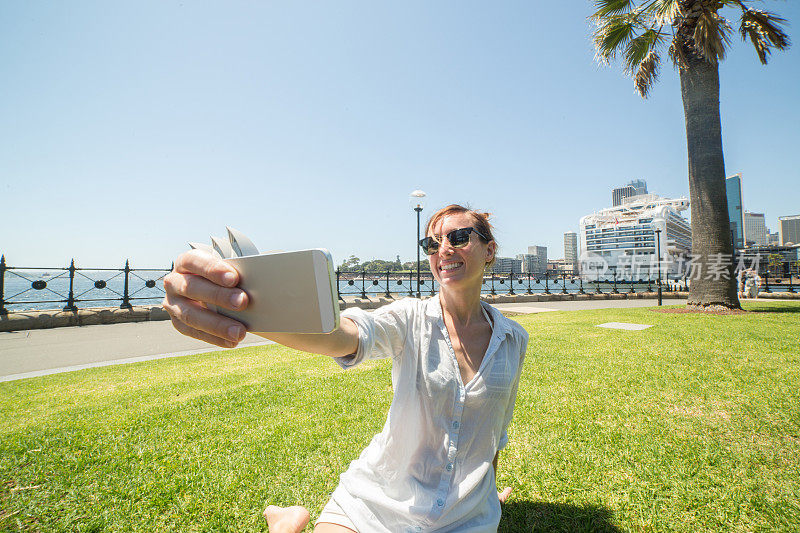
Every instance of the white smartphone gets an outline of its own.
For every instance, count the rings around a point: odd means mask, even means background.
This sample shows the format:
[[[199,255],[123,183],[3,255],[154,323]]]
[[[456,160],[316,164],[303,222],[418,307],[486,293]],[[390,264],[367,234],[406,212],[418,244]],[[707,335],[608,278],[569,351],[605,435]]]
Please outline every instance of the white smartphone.
[[[241,322],[246,326],[248,331],[257,333],[280,332],[303,333],[328,333],[339,327],[339,305],[333,261],[329,252],[323,248],[296,251],[268,253],[225,258],[240,274],[240,288],[248,294],[249,304],[245,310],[239,311],[217,308],[217,312]]]

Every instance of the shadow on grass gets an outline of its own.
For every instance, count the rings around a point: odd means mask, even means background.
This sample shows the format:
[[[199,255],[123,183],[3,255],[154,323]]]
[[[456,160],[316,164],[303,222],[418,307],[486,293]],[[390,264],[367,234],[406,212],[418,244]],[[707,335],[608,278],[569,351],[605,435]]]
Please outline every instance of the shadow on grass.
[[[557,503],[520,501],[515,501],[504,504],[501,519],[497,533],[548,532],[588,532],[617,533],[623,531],[611,523],[612,515],[611,511],[603,507],[595,506],[579,506]]]
[[[763,306],[765,307],[751,308],[746,310],[752,313],[800,313],[800,306]]]

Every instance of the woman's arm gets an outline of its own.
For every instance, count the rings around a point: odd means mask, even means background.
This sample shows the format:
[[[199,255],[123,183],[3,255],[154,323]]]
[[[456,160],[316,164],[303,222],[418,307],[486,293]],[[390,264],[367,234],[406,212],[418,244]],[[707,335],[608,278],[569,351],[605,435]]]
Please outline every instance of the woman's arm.
[[[288,347],[307,352],[337,357],[347,356],[356,352],[358,348],[358,330],[356,325],[350,318],[342,317],[339,328],[328,334],[302,334],[280,333],[255,333],[258,335]]]
[[[165,298],[162,305],[170,315],[174,327],[182,334],[220,346],[229,348],[237,345],[245,337],[246,329],[242,323],[208,309],[204,304],[210,304],[232,310],[241,310],[248,306],[247,294],[237,287],[239,280],[238,272],[224,261],[200,250],[192,250],[177,257],[173,271],[164,278]],[[304,351],[339,357],[355,353],[358,347],[358,329],[352,320],[343,317],[339,328],[328,334],[305,334],[271,333],[261,335],[284,345]]]

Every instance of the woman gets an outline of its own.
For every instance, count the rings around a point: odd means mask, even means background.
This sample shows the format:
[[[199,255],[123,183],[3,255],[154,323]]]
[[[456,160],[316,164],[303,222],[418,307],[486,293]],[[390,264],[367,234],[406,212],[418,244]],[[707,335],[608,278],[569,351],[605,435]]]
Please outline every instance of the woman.
[[[315,525],[315,533],[425,531],[496,532],[500,517],[500,499],[508,498],[509,487],[498,496],[495,485],[498,453],[507,443],[506,429],[511,419],[528,338],[524,329],[479,299],[485,267],[493,263],[497,247],[487,215],[454,204],[437,211],[429,221],[421,247],[429,255],[431,271],[441,287],[438,296],[424,301],[407,297],[370,313],[357,309],[343,311],[340,327],[328,335],[264,334],[268,338],[292,348],[332,356],[345,369],[371,358],[391,357],[394,397],[384,428],[340,478],[340,482]],[[237,288],[237,273],[223,262],[195,251],[182,255],[175,264],[175,271],[165,278],[166,297],[164,304],[179,332],[222,346],[234,346],[246,333],[241,324],[203,308],[200,301],[235,309],[247,307],[247,295]],[[271,533],[299,532],[309,520],[308,511],[299,506],[284,508],[270,506],[265,511]]]

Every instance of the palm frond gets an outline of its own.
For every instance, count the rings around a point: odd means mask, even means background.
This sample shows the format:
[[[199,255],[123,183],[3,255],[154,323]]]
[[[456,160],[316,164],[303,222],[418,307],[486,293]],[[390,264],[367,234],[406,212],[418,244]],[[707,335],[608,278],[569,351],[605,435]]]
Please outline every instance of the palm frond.
[[[659,72],[660,62],[660,57],[658,53],[654,51],[650,51],[644,59],[639,63],[639,67],[634,78],[634,81],[637,93],[643,98],[647,98],[649,92],[656,80]]]
[[[595,0],[595,13],[591,16],[594,18],[605,17],[609,15],[614,15],[629,12],[633,0]]]
[[[680,12],[680,4],[678,0],[657,0],[645,7],[658,25],[672,25],[676,20]]]
[[[750,39],[762,64],[767,64],[772,47],[782,50],[791,45],[788,37],[779,26],[785,24],[787,21],[773,13],[760,10],[746,9],[742,12],[740,31],[743,40]]]
[[[658,30],[652,28],[647,30],[640,35],[630,40],[625,50],[625,70],[628,75],[632,75],[639,70],[640,65],[651,51],[662,42],[663,36]]]
[[[600,19],[596,19],[598,26],[594,35],[594,42],[596,50],[596,54],[599,61],[607,63],[615,58],[619,49],[627,44],[633,36],[635,27],[633,18],[626,14],[622,15],[611,15]]]
[[[731,28],[726,19],[714,11],[701,9],[697,17],[696,24],[693,36],[695,51],[706,60],[712,63],[716,63],[725,58],[726,46],[730,44],[730,36]]]

